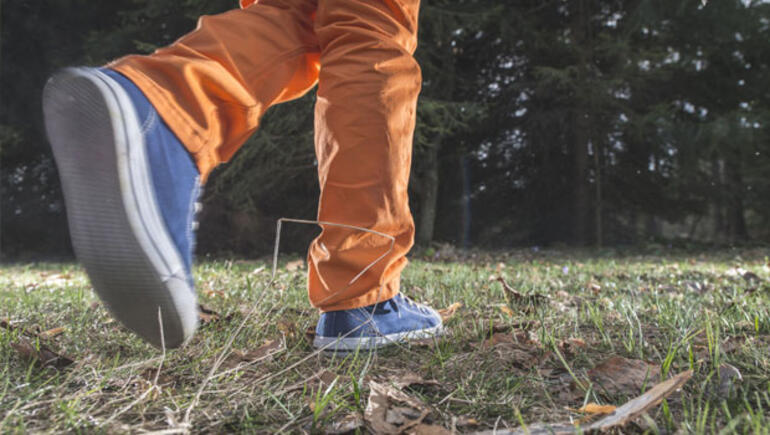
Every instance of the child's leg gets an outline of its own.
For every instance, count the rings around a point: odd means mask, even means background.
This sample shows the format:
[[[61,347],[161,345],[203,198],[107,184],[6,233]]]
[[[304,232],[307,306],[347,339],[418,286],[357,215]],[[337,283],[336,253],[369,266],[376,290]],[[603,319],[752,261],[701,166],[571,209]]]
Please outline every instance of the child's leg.
[[[318,158],[321,195],[318,215],[320,220],[365,227],[394,236],[396,241],[393,251],[349,288],[348,282],[370,263],[387,251],[391,241],[373,234],[327,226],[311,246],[309,253],[309,292],[311,303],[325,311],[342,310],[370,305],[389,299],[398,293],[400,273],[407,263],[405,256],[413,244],[414,226],[408,203],[407,193],[417,97],[421,86],[421,70],[412,55],[416,47],[419,0],[321,0],[314,26],[321,50],[321,66],[316,113],[316,150]]]
[[[181,38],[169,47],[163,48],[148,56],[127,56],[109,65],[129,78],[144,92],[166,122],[194,157],[204,180],[214,166],[230,158],[257,127],[261,117],[271,105],[299,97],[313,87],[318,79],[319,49],[313,26],[318,0],[261,0],[244,9],[230,11],[219,15],[202,17],[196,30]]]
[[[264,0],[245,9],[202,18],[197,29],[172,45],[148,56],[128,56],[108,66],[112,69],[78,68],[66,69],[52,77],[43,93],[46,126],[59,170],[75,253],[86,269],[97,292],[119,321],[156,346],[177,347],[191,337],[199,320],[191,270],[200,180],[218,163],[229,158],[257,126],[260,118],[270,105],[302,95],[317,82],[319,50],[313,27],[317,0]]]

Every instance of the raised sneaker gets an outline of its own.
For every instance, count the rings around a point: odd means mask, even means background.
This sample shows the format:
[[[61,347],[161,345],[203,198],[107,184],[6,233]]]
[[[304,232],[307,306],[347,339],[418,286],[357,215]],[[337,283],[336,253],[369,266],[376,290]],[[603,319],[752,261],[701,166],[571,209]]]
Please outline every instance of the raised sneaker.
[[[200,192],[199,174],[193,159],[144,95],[130,80],[113,70],[89,68],[69,68],[58,73],[49,80],[42,95],[46,129],[60,174],[74,252],[84,266],[96,292],[116,318],[135,333],[156,346],[177,347],[191,337],[198,325],[197,305],[191,272],[195,235],[197,202]]]

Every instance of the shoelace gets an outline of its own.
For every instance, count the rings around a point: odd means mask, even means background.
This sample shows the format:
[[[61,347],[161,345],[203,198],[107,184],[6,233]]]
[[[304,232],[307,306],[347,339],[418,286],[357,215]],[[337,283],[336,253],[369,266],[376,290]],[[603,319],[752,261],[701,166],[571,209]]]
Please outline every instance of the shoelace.
[[[421,312],[425,312],[425,307],[421,304],[412,300],[412,299],[407,296],[403,295],[402,296],[403,300],[408,304],[406,305],[413,307],[417,309]]]

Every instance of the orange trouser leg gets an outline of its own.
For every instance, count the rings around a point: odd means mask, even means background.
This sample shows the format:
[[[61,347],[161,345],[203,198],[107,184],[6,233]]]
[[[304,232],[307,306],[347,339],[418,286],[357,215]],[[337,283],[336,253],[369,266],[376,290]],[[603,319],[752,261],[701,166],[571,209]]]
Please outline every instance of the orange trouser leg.
[[[350,286],[351,279],[388,250],[391,241],[378,235],[326,226],[310,247],[308,288],[311,304],[325,311],[361,307],[390,298],[398,292],[400,273],[407,263],[405,256],[413,244],[414,227],[407,196],[416,101],[421,82],[420,70],[412,55],[416,47],[418,0],[319,0],[246,0],[247,8],[201,19],[196,30],[150,56],[128,56],[108,65],[124,74],[140,87],[197,161],[203,180],[218,163],[228,160],[257,127],[260,118],[270,106],[302,95],[320,80],[316,110],[316,143],[321,191],[318,219],[372,229],[396,237],[393,250]]]
[[[315,134],[321,191],[319,220],[364,227],[394,236],[396,240],[392,251],[352,285],[350,280],[390,248],[390,240],[379,235],[326,225],[321,234],[312,244],[309,251],[309,294],[312,304],[326,311],[346,309],[369,305],[388,299],[398,293],[400,273],[407,263],[405,256],[414,241],[414,224],[408,204],[407,192],[417,97],[421,86],[421,70],[412,55],[415,49],[419,0],[320,0],[315,27],[321,51],[321,65],[315,123]]]
[[[171,45],[148,56],[129,56],[107,65],[130,78],[147,96],[173,131],[195,158],[203,181],[217,164],[230,158],[257,127],[261,117],[271,105],[299,97],[313,87],[318,79],[319,49],[313,26],[313,20],[318,0],[261,0],[247,8],[201,18],[196,29]]]

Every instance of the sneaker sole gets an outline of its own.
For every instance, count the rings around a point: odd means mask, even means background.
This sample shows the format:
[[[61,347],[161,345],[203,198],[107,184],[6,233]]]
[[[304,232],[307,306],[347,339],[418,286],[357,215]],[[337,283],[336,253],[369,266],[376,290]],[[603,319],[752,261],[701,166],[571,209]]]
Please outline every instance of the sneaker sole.
[[[313,346],[318,349],[322,349],[328,352],[348,352],[358,350],[370,350],[384,347],[398,343],[402,343],[410,341],[436,337],[440,335],[443,330],[442,325],[438,325],[432,328],[385,335],[381,335],[376,337],[344,337],[340,338],[330,337],[322,337],[316,336],[313,341]]]
[[[98,70],[71,67],[55,75],[47,82],[43,95],[45,125],[60,175],[73,247],[78,260],[83,264],[96,292],[117,319],[141,337],[156,346],[178,347],[191,337],[198,325],[197,303],[194,290],[187,281],[184,264],[165,226],[155,200],[141,125],[129,97],[120,85]],[[160,309],[163,327],[161,331],[158,315]]]

